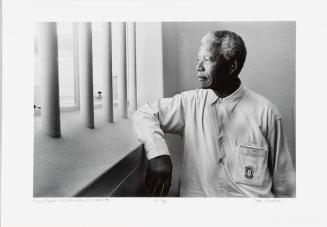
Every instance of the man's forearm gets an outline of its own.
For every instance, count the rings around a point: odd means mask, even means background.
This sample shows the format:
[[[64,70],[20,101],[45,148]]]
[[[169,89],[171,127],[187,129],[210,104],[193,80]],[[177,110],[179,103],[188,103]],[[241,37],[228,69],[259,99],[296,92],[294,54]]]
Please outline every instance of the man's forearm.
[[[165,133],[182,133],[184,126],[184,119],[182,115],[183,110],[182,103],[182,94],[178,94],[170,98],[163,98],[158,100],[152,104],[147,103],[137,110],[133,116],[134,127],[137,135],[139,139],[145,146],[146,152],[148,159],[151,159],[158,156],[163,155],[169,155],[168,148],[165,139]]]
[[[169,155],[168,148],[164,138],[164,132],[160,127],[160,123],[158,117],[158,112],[150,104],[146,104],[134,113],[133,118],[133,123],[136,134],[141,143],[145,144],[146,155],[149,160],[162,155]]]

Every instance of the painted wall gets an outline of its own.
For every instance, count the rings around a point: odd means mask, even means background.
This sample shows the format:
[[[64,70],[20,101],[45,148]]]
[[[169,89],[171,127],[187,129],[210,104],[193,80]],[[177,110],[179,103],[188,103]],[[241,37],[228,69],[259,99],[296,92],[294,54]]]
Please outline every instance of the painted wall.
[[[295,22],[193,22],[162,22],[163,50],[164,97],[172,96],[177,93],[187,90],[194,89],[199,87],[195,69],[197,54],[201,38],[208,32],[214,30],[231,30],[241,35],[245,42],[248,52],[247,59],[240,75],[243,84],[266,97],[278,108],[283,118],[285,127],[286,134],[291,152],[295,152],[295,47],[295,37],[296,33],[295,26]],[[179,182],[175,178],[179,176],[182,146],[180,137],[173,135],[167,135],[167,141],[173,160],[175,177],[172,185],[172,191],[175,192]]]
[[[137,22],[136,25],[136,35],[137,77],[137,95],[138,107],[148,102],[153,102],[159,98],[163,97],[163,76],[162,53],[162,31],[160,22]]]
[[[179,60],[178,59],[178,52],[176,39],[178,34],[177,31],[177,23],[162,23],[163,55],[163,81],[164,97],[169,97],[174,95],[180,92],[180,89],[178,85],[179,80],[178,67]],[[173,167],[172,184],[169,192],[169,196],[175,196],[179,195],[179,181],[181,169],[182,157],[182,140],[180,136],[171,134],[167,134],[166,139],[167,145],[171,156]]]

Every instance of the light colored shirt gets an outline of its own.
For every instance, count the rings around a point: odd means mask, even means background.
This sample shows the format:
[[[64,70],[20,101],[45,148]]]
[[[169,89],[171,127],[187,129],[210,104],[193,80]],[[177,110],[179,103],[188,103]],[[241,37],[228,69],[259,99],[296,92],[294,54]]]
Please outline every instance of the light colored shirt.
[[[164,137],[166,133],[173,133],[182,135],[184,145],[180,192],[181,196],[244,197],[295,197],[295,173],[292,162],[291,154],[288,148],[283,128],[282,118],[274,106],[266,99],[241,85],[234,93],[224,98],[219,98],[212,89],[200,89],[183,92],[171,98],[161,98],[153,104],[147,104],[141,107],[133,116],[134,128],[139,139],[145,146],[146,155],[148,159],[163,155],[170,155]]]

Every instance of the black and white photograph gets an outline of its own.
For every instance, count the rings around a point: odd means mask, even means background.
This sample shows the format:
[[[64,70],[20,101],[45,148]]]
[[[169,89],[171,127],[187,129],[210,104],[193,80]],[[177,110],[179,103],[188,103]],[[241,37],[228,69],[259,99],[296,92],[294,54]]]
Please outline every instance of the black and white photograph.
[[[327,110],[325,103],[326,80],[324,71],[327,49],[327,30],[324,0],[305,2],[289,0],[265,1],[174,0],[0,0],[1,4],[0,121],[0,227],[132,227],[171,227],[175,226],[232,227],[274,227],[327,226],[324,205],[327,201],[325,134]]]
[[[296,194],[295,163],[295,39],[296,25],[295,21],[266,22],[69,22],[40,22],[35,24],[34,135],[34,180],[33,197],[156,197],[257,197],[270,198],[281,197],[294,198]]]

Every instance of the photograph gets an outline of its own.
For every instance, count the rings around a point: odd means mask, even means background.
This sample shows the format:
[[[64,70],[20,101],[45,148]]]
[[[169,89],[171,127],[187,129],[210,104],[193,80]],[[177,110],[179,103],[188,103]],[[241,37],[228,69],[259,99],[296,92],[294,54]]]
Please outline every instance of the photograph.
[[[287,0],[265,1],[163,0],[32,0],[3,0],[1,7],[1,43],[0,82],[1,111],[0,226],[9,227],[174,227],[237,227],[242,226],[289,227],[327,227],[323,205],[327,203],[325,174],[326,170],[324,146],[327,109],[325,103],[326,78],[323,71],[327,50],[326,8],[323,1],[298,2]]]
[[[81,21],[39,21],[34,23],[34,139],[33,162],[33,198],[112,197],[150,197],[273,198],[296,198],[296,27],[297,21]]]

